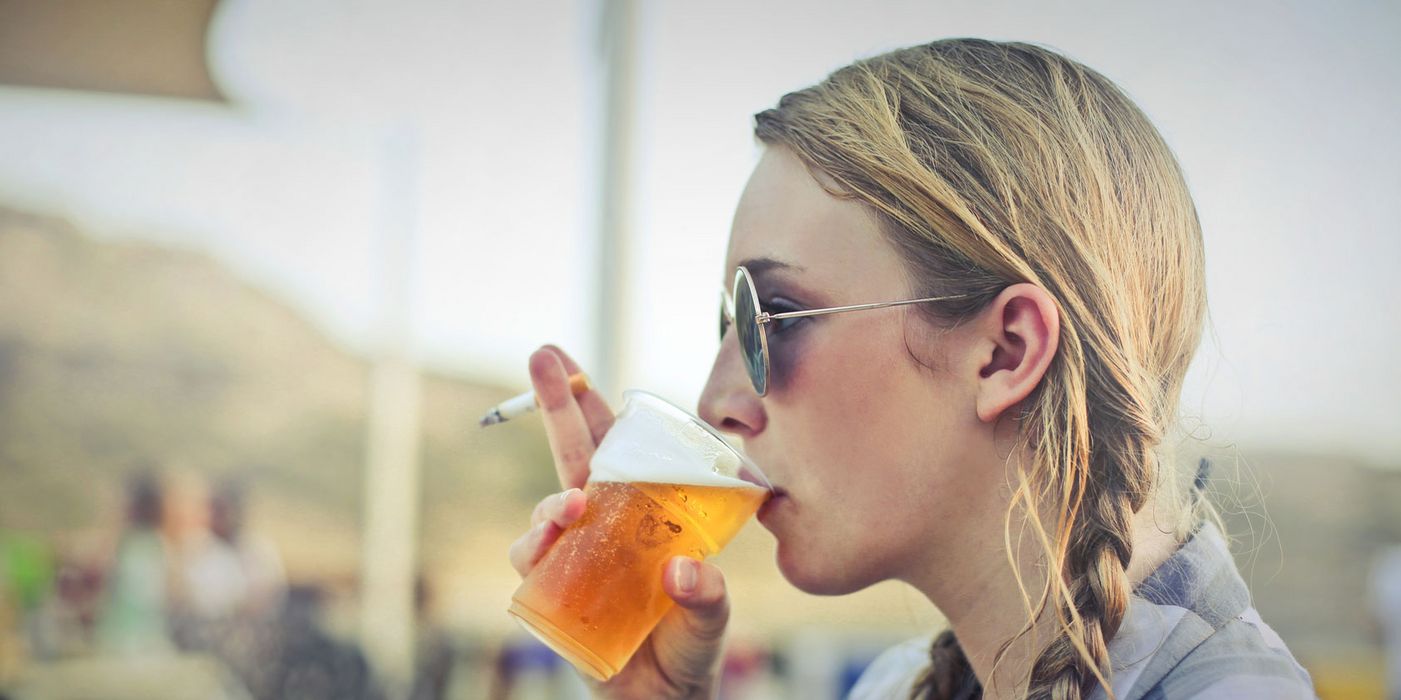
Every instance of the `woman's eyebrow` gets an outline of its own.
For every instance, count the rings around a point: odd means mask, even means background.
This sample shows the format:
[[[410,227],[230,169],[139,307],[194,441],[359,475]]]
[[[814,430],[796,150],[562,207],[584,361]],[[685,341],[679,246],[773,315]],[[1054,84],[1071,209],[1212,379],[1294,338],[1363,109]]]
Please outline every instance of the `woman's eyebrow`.
[[[739,266],[745,267],[751,274],[757,276],[765,272],[772,270],[776,270],[792,272],[803,272],[804,268],[795,264],[768,257],[760,257],[758,258],[751,258],[740,262]]]

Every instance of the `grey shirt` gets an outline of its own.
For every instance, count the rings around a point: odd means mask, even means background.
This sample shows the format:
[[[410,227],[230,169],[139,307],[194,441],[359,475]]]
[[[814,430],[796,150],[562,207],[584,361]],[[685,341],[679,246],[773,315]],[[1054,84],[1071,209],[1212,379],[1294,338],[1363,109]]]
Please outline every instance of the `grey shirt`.
[[[1108,643],[1113,675],[1109,678],[1117,700],[1153,700],[1186,698],[1287,700],[1317,697],[1309,675],[1250,604],[1249,593],[1229,553],[1219,529],[1207,522],[1173,555],[1135,589],[1117,635]],[[849,700],[908,698],[914,683],[928,663],[929,637],[911,640],[886,650],[867,668],[848,696]],[[1097,700],[1108,698],[1100,687],[1090,697]]]

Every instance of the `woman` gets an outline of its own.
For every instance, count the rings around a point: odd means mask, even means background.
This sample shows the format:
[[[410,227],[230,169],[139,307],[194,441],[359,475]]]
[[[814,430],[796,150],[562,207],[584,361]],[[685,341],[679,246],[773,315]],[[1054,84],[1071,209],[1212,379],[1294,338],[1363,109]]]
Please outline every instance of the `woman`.
[[[1190,474],[1178,474],[1165,444],[1206,309],[1201,233],[1191,198],[1173,155],[1140,110],[1104,76],[1048,50],[1027,44],[957,39],[904,49],[853,64],[756,116],[756,135],[766,147],[738,205],[727,255],[726,279],[741,277],[699,412],[708,422],[739,437],[779,490],[759,517],[775,538],[782,575],[803,591],[836,596],[891,578],[909,582],[946,614],[950,627],[924,649],[896,646],[877,659],[853,690],[853,697],[969,698],[1313,697],[1310,679],[1256,613]],[[665,571],[667,592],[679,603],[624,671],[597,692],[608,697],[700,697],[714,694],[728,607],[722,574],[711,564],[676,558]],[[611,413],[597,394],[572,399],[564,378],[578,369],[562,351],[548,346],[531,357],[531,372],[564,486],[582,487],[593,447],[609,426]],[[534,528],[512,548],[512,562],[523,574],[585,506],[577,488],[540,502]],[[892,301],[910,303],[832,312],[833,308]],[[753,321],[756,313],[823,312]]]

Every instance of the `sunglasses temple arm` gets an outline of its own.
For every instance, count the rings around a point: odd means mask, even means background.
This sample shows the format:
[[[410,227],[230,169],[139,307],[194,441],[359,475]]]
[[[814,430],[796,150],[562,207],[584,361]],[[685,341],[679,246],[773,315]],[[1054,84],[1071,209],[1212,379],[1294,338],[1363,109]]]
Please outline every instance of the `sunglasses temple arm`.
[[[952,296],[936,297],[888,302],[881,302],[848,306],[786,312],[775,314],[761,313],[760,317],[763,322],[769,320],[812,316],[880,308],[926,302],[950,300],[965,298],[969,295],[956,295]]]

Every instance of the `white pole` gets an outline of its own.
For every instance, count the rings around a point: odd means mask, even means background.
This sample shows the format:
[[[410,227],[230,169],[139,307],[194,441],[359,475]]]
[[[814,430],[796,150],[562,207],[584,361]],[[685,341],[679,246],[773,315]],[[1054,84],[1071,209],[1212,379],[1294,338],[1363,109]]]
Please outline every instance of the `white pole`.
[[[628,321],[632,308],[630,290],[631,252],[630,248],[631,218],[630,199],[634,122],[635,66],[634,62],[636,9],[635,0],[602,0],[600,46],[603,64],[602,155],[601,161],[599,239],[596,353],[593,379],[607,397],[616,397],[628,379],[629,358],[627,353]]]
[[[416,220],[418,145],[415,131],[406,125],[381,131],[381,169],[384,310],[381,321],[378,352],[372,372],[369,397],[360,637],[363,650],[391,698],[406,696],[414,673],[415,614],[413,600],[416,565],[419,492],[420,376],[410,357],[411,337],[409,305]]]

